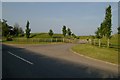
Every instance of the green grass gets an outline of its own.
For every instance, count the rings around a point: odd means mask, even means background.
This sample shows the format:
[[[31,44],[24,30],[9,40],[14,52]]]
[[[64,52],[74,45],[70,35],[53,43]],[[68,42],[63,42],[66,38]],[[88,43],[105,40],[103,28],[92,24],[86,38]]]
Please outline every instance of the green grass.
[[[111,36],[113,37],[110,39],[110,44],[114,44],[117,45],[118,43],[118,36],[120,35],[116,34]],[[107,41],[108,39],[104,37],[104,38],[101,39],[101,42],[105,44],[107,44]]]
[[[89,39],[91,37],[89,36],[79,36],[80,39]]]
[[[30,37],[33,38],[51,38],[48,33],[31,33]],[[53,34],[53,38],[63,38],[63,35],[61,34]]]
[[[94,46],[86,44],[79,44],[81,45],[77,45],[73,47],[72,46],[72,50],[83,55],[91,57],[97,59],[109,62],[116,64],[118,64],[118,51],[114,49],[108,48],[101,48]]]
[[[30,38],[51,38],[51,36],[47,33],[31,33]],[[71,36],[67,36],[67,35],[64,37],[63,34],[54,33],[52,37],[53,38],[67,38],[65,39],[72,38],[74,37]],[[25,39],[25,36],[24,37]],[[22,38],[23,38],[23,37],[22,36]]]
[[[28,40],[25,36],[19,37],[15,37],[11,38],[14,40],[12,41],[6,41],[6,38],[4,37],[1,39],[4,41],[7,43],[7,42],[10,43],[20,43],[18,44],[22,43],[20,44],[26,44],[30,43],[34,44],[35,42],[35,44],[44,43],[49,43],[54,42],[52,43],[57,42],[63,42],[63,37],[64,39],[64,42],[71,42],[74,40],[72,39],[73,37],[66,36],[65,39],[64,36],[61,34],[57,34],[55,33],[52,37],[47,33],[31,33],[30,37]],[[71,40],[70,41],[70,39],[71,39]]]
[[[109,45],[110,48],[118,49],[119,46],[120,48],[120,43],[118,39],[119,36],[120,38],[120,35],[116,34],[115,34],[113,35],[112,36],[110,40],[109,39],[110,43],[110,47]],[[107,43],[108,39],[105,37],[104,37],[100,39],[101,41],[101,47],[107,47]],[[94,39],[90,39],[92,40],[92,45],[93,44],[96,46],[100,45],[99,44],[99,39],[96,38],[96,39],[93,40]],[[95,40],[95,44],[94,43]]]

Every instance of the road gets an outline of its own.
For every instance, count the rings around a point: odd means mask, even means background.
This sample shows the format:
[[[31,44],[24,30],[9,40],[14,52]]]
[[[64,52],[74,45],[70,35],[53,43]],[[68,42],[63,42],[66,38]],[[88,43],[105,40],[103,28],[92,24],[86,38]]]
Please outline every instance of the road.
[[[114,78],[118,77],[118,66],[106,63],[92,59],[87,58],[73,53],[73,52],[70,51],[70,48],[76,44],[55,44],[49,45],[51,44],[45,45],[7,45],[3,44],[2,51],[2,77],[5,78]]]

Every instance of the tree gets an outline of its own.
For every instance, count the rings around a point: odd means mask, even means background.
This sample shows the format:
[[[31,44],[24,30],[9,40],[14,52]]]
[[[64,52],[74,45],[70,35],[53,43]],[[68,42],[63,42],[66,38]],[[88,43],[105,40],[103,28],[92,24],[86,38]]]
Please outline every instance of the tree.
[[[120,26],[116,29],[118,29],[118,34],[120,34]]]
[[[29,38],[31,29],[29,27],[29,23],[30,25],[29,21],[27,21],[26,28],[25,32],[26,30],[26,38]]]
[[[67,29],[67,33],[70,37],[71,36],[71,32],[72,33],[70,29],[70,28]]]
[[[0,31],[2,28],[2,22],[0,18]]]
[[[108,48],[109,46],[109,40],[111,37],[111,31],[112,33],[111,29],[112,23],[111,24],[112,21],[111,16],[112,18],[111,8],[110,4],[107,9],[106,7],[106,13],[105,17],[106,25],[106,36],[108,39],[107,43],[108,41],[107,46]]]
[[[105,37],[106,33],[106,29],[107,31],[106,26],[106,21],[104,20],[101,24],[100,28],[101,32],[100,31],[101,37]]]
[[[51,28],[49,31],[49,35],[52,37],[54,33],[53,32]]]
[[[20,27],[18,23],[15,23],[13,30],[14,34],[14,36],[22,36],[24,33],[23,29]]]
[[[19,29],[19,36],[24,36],[24,32],[21,26]]]
[[[96,37],[97,38],[99,39],[99,48],[101,45],[101,40],[102,36],[101,32],[102,32],[101,28],[98,27],[96,33],[95,31]]]
[[[72,35],[75,39],[77,36],[73,33],[72,34]]]
[[[19,32],[19,24],[17,23],[16,22],[13,29],[14,33],[14,36],[18,36]]]
[[[99,38],[99,44],[100,44],[100,38],[104,37],[105,36],[106,36],[108,40],[107,43],[107,47],[109,47],[109,39],[111,38],[111,34],[112,30],[111,31],[112,22],[111,24],[112,18],[111,20],[112,15],[111,10],[111,6],[109,5],[106,9],[105,18],[103,22],[102,21],[101,25],[95,33],[97,38]],[[99,46],[100,46],[100,45],[99,45]]]
[[[67,32],[65,24],[62,29],[62,31],[65,38]]]
[[[2,22],[0,18],[0,36],[2,33]]]
[[[7,37],[9,33],[9,28],[8,27],[7,20],[3,19],[2,26],[2,36]]]

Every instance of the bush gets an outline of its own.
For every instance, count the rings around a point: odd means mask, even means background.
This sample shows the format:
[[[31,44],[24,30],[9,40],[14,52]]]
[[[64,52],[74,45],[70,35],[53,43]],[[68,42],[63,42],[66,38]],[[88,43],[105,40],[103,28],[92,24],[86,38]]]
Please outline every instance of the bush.
[[[13,39],[9,37],[8,36],[7,41],[12,41]]]
[[[18,37],[23,37],[25,35],[23,34],[19,34]]]
[[[79,37],[76,38],[79,39]]]

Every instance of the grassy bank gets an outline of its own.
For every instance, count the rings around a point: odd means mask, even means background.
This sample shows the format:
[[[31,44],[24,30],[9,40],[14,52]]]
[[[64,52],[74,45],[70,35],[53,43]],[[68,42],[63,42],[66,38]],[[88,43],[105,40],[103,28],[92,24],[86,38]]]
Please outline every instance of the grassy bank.
[[[6,37],[4,37],[3,36],[2,41],[6,43],[10,43],[17,44],[15,43],[22,44],[37,44],[46,43],[44,44],[48,43],[52,43],[50,42],[55,43],[61,43],[66,42],[64,43],[69,43],[75,40],[74,39],[72,36],[67,36],[65,37],[61,34],[55,34],[51,37],[48,33],[31,33],[30,37],[28,40],[25,35],[20,37],[18,37],[12,36],[11,39],[13,40],[10,41],[6,40]]]
[[[72,50],[80,54],[91,57],[97,59],[109,62],[116,64],[118,64],[118,51],[114,49],[110,48],[101,48],[94,46],[86,44],[78,44],[80,45],[75,45],[77,46],[72,47]]]

